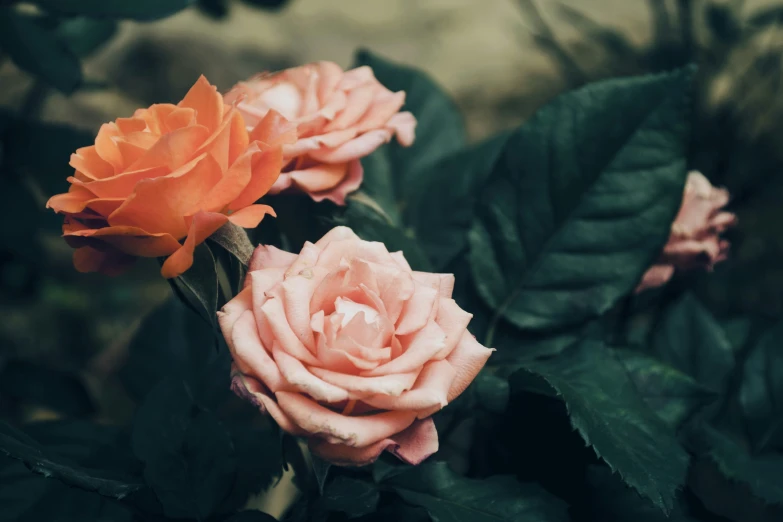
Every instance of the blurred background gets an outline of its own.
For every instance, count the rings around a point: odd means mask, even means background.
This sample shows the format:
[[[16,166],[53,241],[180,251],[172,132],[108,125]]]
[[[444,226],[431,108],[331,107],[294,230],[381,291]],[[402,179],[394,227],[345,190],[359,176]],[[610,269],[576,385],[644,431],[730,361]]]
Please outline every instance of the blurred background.
[[[131,273],[116,278],[75,272],[71,263],[71,251],[58,235],[61,219],[43,207],[49,196],[67,190],[69,153],[91,142],[100,125],[156,102],[177,102],[201,73],[222,90],[258,72],[326,59],[348,68],[357,48],[367,48],[386,58],[423,69],[450,93],[461,109],[473,141],[518,125],[557,94],[597,79],[662,71],[692,62],[700,65],[696,90],[691,165],[731,191],[741,225],[732,238],[732,259],[701,279],[700,294],[720,317],[746,312],[777,317],[783,310],[783,241],[780,232],[783,146],[783,3],[770,0],[536,0],[292,0],[288,2],[212,0],[171,2],[173,14],[154,21],[74,17],[52,0],[13,10],[0,1],[0,348],[0,417],[18,420],[54,418],[61,414],[110,422],[126,422],[133,413],[132,392],[122,378],[134,332],[147,314],[170,295],[155,260],[140,261]]]

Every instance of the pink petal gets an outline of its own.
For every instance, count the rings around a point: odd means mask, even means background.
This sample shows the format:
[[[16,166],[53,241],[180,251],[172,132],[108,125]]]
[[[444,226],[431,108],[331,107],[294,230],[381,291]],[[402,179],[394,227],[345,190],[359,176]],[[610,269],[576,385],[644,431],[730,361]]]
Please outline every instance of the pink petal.
[[[402,269],[406,271],[412,271],[411,267],[405,258],[402,251],[398,251],[393,253],[392,251],[391,256],[397,265]]]
[[[354,447],[365,447],[401,431],[411,425],[415,420],[416,416],[415,412],[386,412],[358,417],[345,416],[328,409],[302,395],[286,392],[277,392],[276,397],[281,410],[299,426],[310,434],[320,436],[332,443],[342,443]]]
[[[260,338],[252,312],[248,310],[237,320],[234,326],[229,346],[235,363],[243,374],[250,375],[259,380],[273,392],[290,389],[287,385],[276,363],[272,359]]]
[[[363,167],[358,159],[349,162],[346,168],[346,174],[342,181],[332,189],[322,192],[309,194],[315,202],[319,202],[327,199],[340,206],[344,206],[347,195],[355,191],[361,186],[363,179]]]
[[[392,396],[398,396],[413,386],[419,374],[419,369],[406,373],[393,374],[374,377],[365,377],[335,372],[323,368],[313,367],[309,371],[329,383],[337,385],[351,393],[353,398],[360,396],[378,394]]]
[[[361,466],[373,463],[385,449],[409,464],[417,465],[439,450],[438,437],[433,420],[429,418],[423,420],[417,420],[403,431],[369,446],[362,448],[355,448],[341,444],[332,444],[322,439],[315,437],[309,439],[309,446],[312,453],[334,464],[344,466]]]
[[[281,374],[287,382],[301,392],[306,393],[316,400],[329,403],[334,403],[348,400],[349,396],[347,391],[332,383],[326,382],[312,373],[297,359],[291,356],[284,351],[276,343],[273,347],[273,355]]]
[[[412,145],[415,139],[415,130],[417,123],[416,118],[409,112],[401,112],[392,116],[386,124],[386,128],[392,129],[396,136],[397,140],[404,148]]]
[[[363,397],[362,401],[371,406],[384,410],[395,410],[418,411],[418,418],[424,418],[441,409],[448,404],[449,391],[456,376],[456,371],[449,362],[442,360],[440,361],[432,361],[426,364],[419,375],[413,388],[397,396],[383,395],[375,395],[368,397]]]
[[[286,316],[290,327],[299,339],[311,352],[315,352],[315,342],[310,324],[311,319],[309,306],[314,291],[326,274],[322,270],[304,269],[298,274],[291,275],[270,291],[269,295],[282,299]]]
[[[439,359],[444,358],[450,354],[462,337],[473,315],[460,308],[458,304],[452,299],[440,298],[439,306],[436,321],[441,328],[446,334],[446,338],[444,348],[435,357]]]
[[[392,93],[390,92],[385,93],[381,96],[377,96],[374,103],[357,125],[360,132],[367,131],[372,131],[385,125],[400,109],[404,104],[406,95],[404,91],[400,91]]]
[[[259,245],[254,251],[250,259],[248,269],[250,272],[261,269],[268,268],[286,268],[291,265],[296,258],[296,254],[290,253],[279,249],[271,245]]]
[[[359,239],[357,235],[348,227],[344,226],[337,226],[332,229],[314,244],[321,249],[325,248],[330,243],[334,241],[353,239]]]
[[[455,349],[446,359],[456,371],[456,376],[449,390],[447,400],[451,402],[462,393],[475,378],[486,363],[489,357],[495,350],[482,346],[470,333],[466,331]]]
[[[366,112],[373,100],[376,91],[376,87],[372,85],[362,85],[348,92],[345,107],[324,129],[325,131],[340,130],[348,128],[356,123]]]
[[[318,365],[318,360],[299,339],[292,330],[287,319],[280,299],[274,298],[270,298],[261,306],[260,315],[264,316],[275,338],[285,352],[306,364],[311,365]]]
[[[409,336],[399,337],[403,347],[408,346],[401,355],[387,363],[361,374],[365,376],[376,376],[410,372],[421,367],[445,347],[446,336],[442,329],[434,322],[430,322],[422,329]]]
[[[309,193],[326,191],[332,189],[342,182],[347,176],[347,164],[318,164],[314,166],[306,169],[292,171],[288,174],[296,185],[305,192]]]
[[[293,275],[299,274],[306,270],[312,270],[316,264],[321,251],[321,249],[309,241],[306,241],[296,259],[286,271],[286,277]]]
[[[260,383],[251,377],[242,374],[238,372],[232,372],[232,377],[231,388],[237,396],[250,402],[260,409],[263,413],[267,413],[271,415],[280,428],[289,433],[296,436],[306,436],[307,432],[294,424],[294,422],[284,413],[273,399],[267,395],[267,392]]]
[[[663,265],[659,264],[653,266],[645,272],[640,283],[635,289],[635,293],[639,293],[645,290],[662,286],[668,282],[674,274],[675,268],[671,265]]]
[[[365,157],[382,145],[390,141],[392,134],[390,130],[383,128],[369,131],[333,149],[321,149],[309,152],[310,157],[319,161],[330,163],[341,163],[356,159]]]
[[[453,274],[439,274],[414,271],[413,276],[414,280],[432,287],[438,290],[441,297],[451,298],[454,286],[455,279]]]
[[[235,323],[244,312],[251,309],[252,301],[251,288],[247,287],[225,304],[221,310],[217,312],[218,322],[221,331],[229,346],[233,328]]]
[[[425,326],[429,320],[430,315],[438,300],[438,294],[437,290],[430,287],[419,285],[415,290],[412,296],[408,300],[404,302],[401,315],[397,323],[395,330],[395,335],[407,335],[419,330]]]

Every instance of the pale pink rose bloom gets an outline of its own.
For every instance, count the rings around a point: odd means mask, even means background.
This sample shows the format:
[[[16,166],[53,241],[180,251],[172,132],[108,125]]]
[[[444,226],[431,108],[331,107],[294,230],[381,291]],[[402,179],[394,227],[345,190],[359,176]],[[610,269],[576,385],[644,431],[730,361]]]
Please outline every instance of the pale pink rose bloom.
[[[305,192],[317,201],[327,199],[344,206],[346,195],[359,187],[364,177],[360,158],[367,156],[395,135],[402,146],[410,146],[414,141],[416,120],[410,112],[399,112],[405,101],[405,92],[392,92],[381,84],[367,65],[344,72],[336,63],[321,61],[270,74],[265,73],[238,84],[224,96],[226,104],[235,104],[250,130],[271,110],[277,112],[295,125],[298,136],[296,143],[283,146],[287,162],[277,182],[271,189],[272,194],[288,189]]]
[[[481,370],[493,350],[483,347],[466,328],[472,316],[451,300],[454,278],[452,274],[436,274],[412,271],[401,252],[389,253],[383,243],[362,241],[347,227],[336,227],[315,244],[307,242],[298,255],[261,245],[255,250],[244,289],[218,313],[220,326],[233,356],[232,389],[270,415],[288,433],[307,438],[312,453],[338,465],[363,465],[373,462],[385,449],[408,463],[417,464],[438,450],[438,436],[431,416],[461,394]]]
[[[657,263],[646,272],[636,290],[637,293],[647,289],[661,286],[670,280],[676,269],[686,270],[696,268],[712,269],[715,264],[728,258],[729,242],[719,236],[737,223],[737,218],[733,213],[721,210],[729,201],[729,193],[725,189],[713,187],[707,178],[697,171],[691,171],[688,175],[681,208],[672,225],[670,236]]]

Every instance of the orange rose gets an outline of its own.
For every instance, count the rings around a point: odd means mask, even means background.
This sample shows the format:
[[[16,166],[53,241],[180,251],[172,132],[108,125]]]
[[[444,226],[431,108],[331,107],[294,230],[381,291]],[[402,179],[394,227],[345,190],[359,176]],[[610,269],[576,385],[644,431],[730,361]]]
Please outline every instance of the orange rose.
[[[373,461],[385,450],[414,465],[438,450],[438,437],[431,415],[459,396],[475,378],[493,351],[481,345],[467,329],[471,317],[451,297],[455,276],[412,271],[401,252],[389,253],[382,243],[362,241],[348,228],[338,226],[314,244],[307,242],[298,255],[265,246],[258,247],[252,257],[245,288],[218,313],[220,327],[233,356],[232,389],[272,416],[282,429],[294,435],[307,437],[312,453],[338,465],[363,465]]]
[[[275,214],[269,206],[253,204],[275,183],[282,166],[282,144],[293,135],[281,133],[280,116],[271,112],[249,132],[239,112],[225,105],[218,91],[202,75],[179,104],[158,104],[136,111],[132,118],[122,118],[102,126],[93,145],[79,149],[71,156],[70,164],[77,172],[67,180],[71,183],[69,192],[51,197],[46,206],[66,216],[63,229],[65,239],[74,249],[74,266],[81,272],[97,271],[112,274],[122,272],[135,257],[168,257],[160,270],[167,279],[181,274],[192,265],[194,248],[228,221],[246,228],[256,227],[266,213]]]
[[[392,92],[378,82],[370,68],[365,66],[345,72],[333,62],[317,62],[271,74],[263,74],[237,85],[225,95],[225,103],[235,103],[248,125],[253,126],[271,110],[275,110],[296,125],[299,140],[284,147],[286,164],[280,177],[269,192],[274,194],[289,188],[307,193],[316,201],[327,199],[344,206],[346,195],[360,187],[363,176],[360,160],[388,141],[396,134],[398,142],[404,146],[410,146],[414,140],[416,120],[410,112],[399,112],[405,101],[405,92]]]

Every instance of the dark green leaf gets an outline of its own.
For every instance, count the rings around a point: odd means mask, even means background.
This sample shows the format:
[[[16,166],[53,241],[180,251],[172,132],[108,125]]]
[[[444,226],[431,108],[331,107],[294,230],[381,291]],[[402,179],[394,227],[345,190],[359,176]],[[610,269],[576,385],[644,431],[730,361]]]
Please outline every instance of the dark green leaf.
[[[604,522],[691,522],[696,520],[685,514],[683,508],[677,504],[668,516],[631,488],[625,485],[621,479],[612,473],[609,468],[601,466],[591,466],[588,470],[589,496],[590,500],[587,507],[589,512],[585,514],[589,520]]]
[[[148,21],[163,18],[173,14],[193,4],[195,0],[136,0],[132,1],[122,0],[30,0],[36,5],[53,14],[68,16],[87,16],[95,18],[130,19],[141,21]]]
[[[210,326],[178,300],[172,297],[145,317],[131,341],[128,350],[129,355],[119,374],[124,386],[135,400],[141,401],[153,387],[166,376],[175,376],[188,383],[196,396],[197,402],[209,404],[216,388],[222,388],[226,393],[229,386],[228,372],[224,375],[219,375],[220,365],[216,364],[221,355],[215,348],[215,337]]]
[[[467,232],[474,218],[477,196],[493,168],[509,137],[509,133],[502,133],[488,140],[453,153],[428,166],[422,174],[409,181],[409,202],[405,209],[405,221],[414,229],[416,237],[422,244],[437,270],[441,270],[467,246]]]
[[[587,443],[630,485],[665,511],[672,510],[676,490],[684,483],[688,462],[688,456],[670,429],[652,412],[639,395],[622,364],[613,353],[599,342],[586,340],[550,359],[527,363],[526,368],[545,378],[564,400],[573,424]]]
[[[350,519],[373,512],[378,504],[380,494],[376,484],[344,476],[337,476],[327,486],[318,502],[319,508],[328,511],[344,512]]]
[[[230,431],[237,458],[237,469],[236,478],[228,498],[221,504],[221,511],[233,510],[245,505],[250,495],[254,495],[272,485],[282,475],[282,453],[279,446],[277,433],[271,430],[265,431],[260,431],[255,427],[246,423],[230,425]]]
[[[783,455],[779,454],[752,455],[732,439],[709,427],[704,427],[699,433],[711,459],[715,462],[722,473],[731,480],[747,483],[753,493],[769,503],[778,504],[783,504]]]
[[[438,159],[461,148],[465,142],[465,132],[461,116],[452,100],[424,73],[412,68],[392,63],[372,54],[367,50],[357,52],[355,66],[369,66],[380,82],[392,91],[405,91],[406,99],[403,110],[409,111],[417,118],[416,139],[412,146],[405,148],[394,142],[382,147],[362,161],[365,171],[363,189],[369,193],[397,223],[404,207],[409,201],[414,181],[421,176],[428,175],[428,167]]]
[[[757,452],[772,449],[783,450],[783,348],[783,322],[768,330],[753,348],[744,364],[742,379],[737,393],[745,425],[745,431]]]
[[[60,38],[67,43],[72,52],[80,57],[88,57],[103,46],[115,35],[118,26],[116,21],[110,20],[99,20],[83,17],[76,17],[63,20],[59,25],[57,29],[57,33]]]
[[[172,379],[163,381],[151,391],[137,413],[133,429],[132,444],[135,455],[144,462],[144,476],[146,481],[155,492],[163,507],[165,513],[168,517],[205,519],[218,510],[230,491],[236,473],[236,457],[231,439],[226,430],[214,415],[196,408],[188,392],[182,383]]]
[[[540,111],[509,138],[505,148],[481,194],[476,219],[469,235],[471,265],[479,293],[490,307],[520,328],[553,328],[581,322],[607,311],[619,298],[631,292],[667,240],[672,221],[680,205],[686,174],[685,159],[691,68],[666,74],[598,82],[558,98]]]
[[[229,6],[226,0],[197,0],[197,6],[200,11],[211,17],[219,20],[225,18],[229,12]]]
[[[505,410],[509,400],[509,395],[510,391],[508,381],[484,370],[480,372],[468,390],[473,390],[478,404],[481,407],[495,413],[501,413]]]
[[[254,251],[254,247],[244,229],[228,222],[215,232],[209,239],[230,253],[245,266],[248,266],[250,258]]]
[[[676,430],[694,413],[701,407],[714,401],[718,397],[716,393],[702,386],[686,374],[653,358],[623,348],[615,352],[625,367],[638,392],[652,410],[670,426]]]
[[[397,227],[386,219],[379,211],[376,203],[364,193],[359,193],[348,198],[348,208],[340,221],[353,229],[362,239],[370,241],[378,241],[384,243],[390,252],[402,251],[406,259],[414,270],[427,271],[432,271],[432,267],[426,255],[417,241],[405,233],[403,229]]]
[[[259,8],[269,10],[278,10],[283,8],[287,4],[288,0],[242,0],[247,4]]]
[[[389,486],[407,502],[424,507],[437,522],[495,522],[499,520],[526,522],[556,522],[568,520],[566,504],[534,484],[521,483],[510,476],[494,476],[478,480],[458,476],[443,462],[427,462],[384,479],[382,485]]]
[[[723,393],[728,376],[734,366],[733,348],[724,330],[706,309],[691,295],[686,295],[678,302],[669,308],[657,329],[653,342],[653,349],[656,357],[692,377],[700,384],[715,392]]]
[[[43,25],[38,17],[20,13],[10,8],[0,7],[0,48],[9,55],[16,65],[66,94],[73,92],[83,82],[80,62],[65,42],[59,39],[55,33]]]
[[[46,366],[21,360],[14,360],[7,363],[0,370],[0,394],[17,400],[29,402],[38,405],[47,407],[55,411],[74,416],[83,416],[94,412],[94,404],[88,392],[80,378],[76,375],[46,367]]]
[[[144,485],[136,478],[123,476],[118,473],[73,464],[67,459],[48,451],[37,442],[22,432],[13,428],[6,423],[0,422],[0,452],[12,458],[22,461],[30,470],[48,477],[56,478],[68,485],[103,495],[120,499],[135,491],[142,489]]]
[[[214,327],[216,326],[216,314],[218,306],[218,292],[219,288],[217,267],[215,259],[209,247],[205,242],[195,247],[193,264],[186,272],[175,278],[168,280],[178,297],[187,305],[193,309]]]

